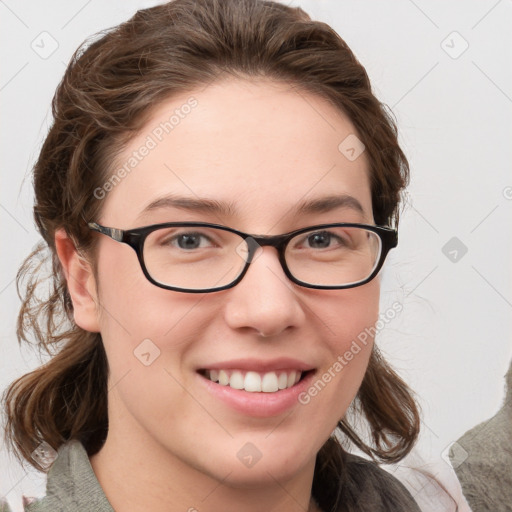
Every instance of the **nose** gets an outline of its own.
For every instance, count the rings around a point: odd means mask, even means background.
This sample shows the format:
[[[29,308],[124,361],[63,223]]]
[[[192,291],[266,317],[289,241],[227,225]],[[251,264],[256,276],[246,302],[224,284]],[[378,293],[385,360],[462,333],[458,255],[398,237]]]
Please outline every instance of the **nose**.
[[[226,323],[233,329],[239,330],[241,329],[252,330],[265,337],[275,336],[290,328],[300,326],[304,320],[305,314],[295,284],[290,281],[285,274],[278,259],[277,249],[270,247],[262,247],[258,256],[253,260],[241,282],[228,291],[229,297],[224,312]]]

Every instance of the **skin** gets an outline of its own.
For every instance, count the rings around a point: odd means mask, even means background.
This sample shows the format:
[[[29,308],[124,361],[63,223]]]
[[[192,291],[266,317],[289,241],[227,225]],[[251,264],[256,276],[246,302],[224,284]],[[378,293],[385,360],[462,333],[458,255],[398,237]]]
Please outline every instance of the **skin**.
[[[74,305],[75,322],[88,331],[101,332],[110,367],[109,388],[109,435],[101,451],[91,458],[92,467],[114,510],[126,512],[148,510],[157,511],[300,511],[317,509],[309,502],[316,455],[356,395],[366,369],[373,341],[369,342],[308,405],[297,404],[283,414],[267,418],[247,417],[211,396],[200,383],[196,368],[235,358],[296,357],[315,366],[318,376],[327,371],[363,329],[374,324],[378,317],[379,280],[348,290],[313,290],[293,284],[285,277],[274,248],[265,247],[236,288],[209,294],[187,294],[157,288],[145,278],[132,248],[98,234],[97,283],[88,262],[79,256],[63,231],[57,232],[56,243]],[[269,80],[230,79],[186,95],[177,96],[156,107],[146,126],[121,154],[116,164],[122,165],[157,125],[194,95],[199,104],[105,197],[101,219],[93,219],[104,225],[124,229],[171,221],[203,221],[223,224],[252,234],[279,234],[310,225],[331,222],[373,222],[367,161],[364,154],[350,162],[338,149],[339,143],[356,131],[348,118],[323,99]],[[164,208],[139,215],[150,202],[170,192],[193,198],[205,198],[232,203],[234,209],[228,215]],[[359,200],[365,213],[348,208],[304,215],[293,210],[300,201],[344,193]],[[132,352],[147,337],[160,349],[160,356],[149,366],[142,365]],[[241,463],[236,453],[249,441],[263,454],[251,469]]]

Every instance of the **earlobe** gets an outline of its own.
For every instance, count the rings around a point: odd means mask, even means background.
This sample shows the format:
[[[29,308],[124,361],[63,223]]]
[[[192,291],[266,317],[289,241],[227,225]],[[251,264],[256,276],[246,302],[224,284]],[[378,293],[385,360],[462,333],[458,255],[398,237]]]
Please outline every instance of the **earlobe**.
[[[64,229],[58,229],[55,234],[55,243],[58,257],[61,263],[73,305],[75,323],[83,329],[92,332],[99,332],[99,310],[96,284],[92,269],[89,262],[78,252],[72,240],[67,234]]]

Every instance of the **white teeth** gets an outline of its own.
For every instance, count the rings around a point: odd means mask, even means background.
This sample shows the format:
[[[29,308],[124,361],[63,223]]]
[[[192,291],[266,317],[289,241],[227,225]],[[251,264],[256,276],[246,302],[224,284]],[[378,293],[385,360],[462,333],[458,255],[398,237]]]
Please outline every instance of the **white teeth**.
[[[287,387],[290,387],[294,385],[296,376],[296,372],[294,371],[293,371],[288,374],[287,385]]]
[[[250,392],[261,392],[270,393],[289,388],[296,384],[302,376],[302,372],[293,370],[289,371],[269,372],[262,374],[252,371],[245,372],[238,370],[210,370],[205,373],[210,380],[224,386],[229,386],[234,389],[243,390]]]
[[[261,383],[261,390],[268,393],[270,392],[274,392],[278,391],[278,378],[275,372],[269,372],[264,375],[262,380]]]
[[[244,381],[244,389],[249,392],[261,392],[261,378],[259,374],[251,371],[246,374]]]
[[[229,383],[229,377],[226,371],[220,369],[218,379],[219,377],[219,384],[224,385],[228,385]]]
[[[281,372],[278,379],[278,388],[281,389],[285,389],[287,386],[288,378],[286,373],[285,372]]]
[[[243,389],[244,387],[244,378],[241,372],[239,371],[235,371],[231,376],[229,383],[230,387],[231,387],[235,389]]]

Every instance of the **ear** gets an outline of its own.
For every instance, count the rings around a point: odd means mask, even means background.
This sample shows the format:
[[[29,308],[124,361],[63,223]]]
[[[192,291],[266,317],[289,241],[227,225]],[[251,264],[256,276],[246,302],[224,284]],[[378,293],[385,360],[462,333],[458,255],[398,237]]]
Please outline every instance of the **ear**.
[[[99,312],[96,282],[90,264],[78,252],[73,242],[64,229],[58,229],[55,234],[55,243],[58,257],[61,263],[73,305],[75,323],[83,329],[92,332],[99,332]]]

